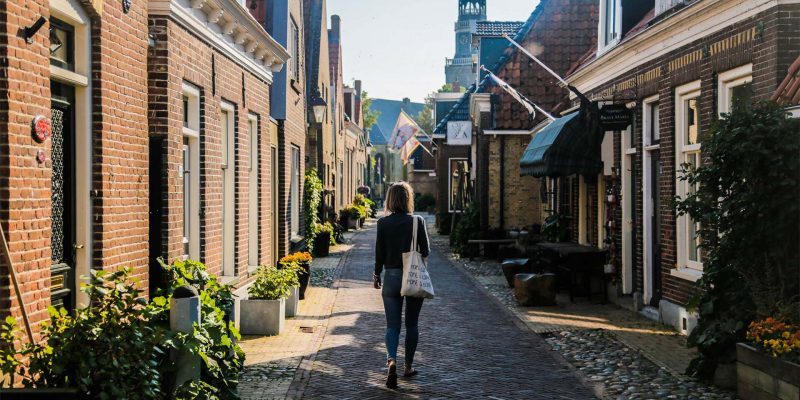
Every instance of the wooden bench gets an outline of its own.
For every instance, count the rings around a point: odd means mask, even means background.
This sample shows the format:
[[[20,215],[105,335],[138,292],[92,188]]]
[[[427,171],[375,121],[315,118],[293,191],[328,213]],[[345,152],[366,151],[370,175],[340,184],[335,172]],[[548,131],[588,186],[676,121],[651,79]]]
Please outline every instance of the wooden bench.
[[[499,245],[516,243],[516,239],[477,239],[473,240],[468,240],[468,244],[473,245],[479,245],[479,255],[483,256],[484,252],[484,246],[487,244],[495,244]]]

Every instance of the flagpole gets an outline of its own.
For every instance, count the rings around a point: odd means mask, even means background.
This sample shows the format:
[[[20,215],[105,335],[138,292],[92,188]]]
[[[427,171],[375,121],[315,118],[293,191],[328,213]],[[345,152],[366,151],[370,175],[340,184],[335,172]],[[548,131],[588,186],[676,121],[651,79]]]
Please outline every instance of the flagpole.
[[[555,72],[542,62],[536,57],[519,44],[512,39],[508,34],[503,34],[503,38],[504,37],[525,54],[536,62],[543,68],[559,80],[565,87],[570,85],[566,81]]]
[[[542,113],[551,120],[555,121],[556,118],[540,107],[535,103],[518,91],[516,91],[518,95],[531,105],[537,110]],[[484,66],[479,67],[484,71],[498,80],[503,81]],[[506,83],[506,85],[511,86]]]

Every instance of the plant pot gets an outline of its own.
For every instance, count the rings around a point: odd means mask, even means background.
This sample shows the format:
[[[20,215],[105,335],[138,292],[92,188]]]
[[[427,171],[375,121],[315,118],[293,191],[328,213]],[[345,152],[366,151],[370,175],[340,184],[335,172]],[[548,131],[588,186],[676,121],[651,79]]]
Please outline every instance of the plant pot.
[[[365,223],[366,219],[367,218],[360,218],[359,221],[359,227],[363,227]]]
[[[330,244],[330,232],[321,232],[316,235],[314,242],[314,252],[316,257],[325,257],[329,256]]]
[[[241,321],[240,324],[240,333],[246,335],[264,335],[269,336],[282,334],[285,324],[285,299],[275,300],[248,300],[240,300]]]
[[[4,388],[0,390],[0,398],[17,399],[23,400],[30,399],[41,399],[45,400],[49,399],[58,400],[71,400],[88,399],[89,397],[80,393],[77,389],[59,388]]]
[[[745,343],[737,343],[737,391],[740,398],[744,400],[758,399],[773,400],[792,400],[800,398],[800,365],[773,357]]]
[[[350,229],[357,229],[358,227],[358,219],[350,217],[348,217],[347,220],[347,224],[346,228],[349,230]]]
[[[285,317],[292,317],[296,316],[299,309],[299,287],[290,287],[290,294],[285,303]]]
[[[299,299],[304,301],[305,297],[306,290],[309,285],[310,277],[310,273],[311,263],[303,263],[299,265],[303,268],[303,273],[300,273],[298,276],[300,284],[299,291]]]

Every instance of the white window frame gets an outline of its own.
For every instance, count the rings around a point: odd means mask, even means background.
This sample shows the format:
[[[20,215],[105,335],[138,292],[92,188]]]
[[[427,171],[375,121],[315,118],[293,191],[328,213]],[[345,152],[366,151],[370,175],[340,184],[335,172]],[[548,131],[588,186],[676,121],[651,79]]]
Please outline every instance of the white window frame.
[[[598,39],[598,57],[618,44],[621,38],[622,8],[622,0],[604,0],[600,0],[599,14]],[[606,22],[608,18],[609,11],[607,5],[607,1],[613,1],[614,3],[613,8],[614,17],[615,37],[610,41],[606,43],[607,26]]]
[[[183,81],[182,88],[182,96],[188,97],[188,126],[182,126],[182,137],[188,141],[189,165],[190,178],[188,186],[190,191],[188,196],[190,200],[188,205],[184,203],[184,220],[188,215],[189,231],[189,237],[183,236],[183,243],[188,245],[188,254],[183,254],[184,258],[199,260],[200,256],[200,246],[199,242],[200,232],[199,210],[200,206],[200,155],[199,149],[200,127],[200,91],[196,86]],[[184,163],[181,163],[181,177],[184,172]]]
[[[622,278],[623,294],[629,294],[633,292],[633,273],[635,258],[631,251],[634,245],[633,240],[633,225],[636,211],[635,206],[631,207],[630,201],[635,190],[633,186],[634,179],[633,174],[632,167],[636,162],[637,147],[630,147],[632,140],[630,137],[633,133],[632,124],[620,135],[622,154],[621,164],[622,172],[622,262],[623,269]]]
[[[701,82],[698,80],[676,88],[674,105],[675,111],[675,136],[676,178],[676,195],[681,198],[685,198],[689,191],[689,183],[680,179],[682,164],[686,162],[688,155],[697,155],[700,159],[701,143],[688,145],[684,143],[687,132],[684,129],[687,117],[684,105],[686,101],[697,99],[699,108],[699,100],[701,93]],[[695,282],[703,275],[703,264],[700,260],[694,261],[689,259],[688,255],[689,225],[691,218],[687,215],[677,216],[677,267],[670,271],[671,275]],[[697,123],[699,136],[700,121],[698,117]]]
[[[661,106],[658,96],[653,96],[643,100],[642,111],[642,143],[643,149],[641,174],[642,196],[642,240],[643,274],[644,283],[643,288],[644,302],[649,304],[657,289],[653,287],[653,266],[655,262],[651,248],[654,241],[652,235],[651,216],[654,212],[657,216],[660,211],[655,209],[652,201],[653,193],[651,180],[653,175],[652,166],[652,155],[660,149],[660,134],[658,143],[652,143],[651,139],[652,133],[652,121],[651,112],[656,105],[660,116]],[[657,120],[655,126],[661,130]]]
[[[260,154],[259,150],[260,128],[259,116],[251,113],[248,116],[249,161],[248,172],[248,265],[251,271],[259,265],[260,257],[260,252],[259,229],[260,223],[259,212],[261,201],[261,197],[259,191],[259,186]]]
[[[468,162],[470,159],[463,157],[454,157],[452,158],[448,158],[448,173],[447,177],[448,183],[448,211],[451,213],[460,213],[462,210],[453,210],[452,193],[452,172],[453,161],[464,161]]]
[[[222,139],[221,147],[222,153],[222,197],[222,224],[223,256],[222,275],[231,277],[236,275],[236,232],[235,175],[236,153],[235,147],[236,129],[236,106],[223,100],[220,105],[220,131],[222,131],[222,114],[228,114],[227,135],[221,135]]]
[[[298,82],[300,78],[299,69],[300,71],[300,32],[298,27],[293,18],[290,18],[289,47],[290,55],[291,59],[289,63],[290,67],[290,77],[293,81]]]
[[[301,180],[300,171],[301,166],[300,165],[300,147],[291,144],[291,164],[290,199],[290,236],[293,240],[300,237],[300,184]]]
[[[753,82],[752,81],[752,64],[748,64],[723,72],[718,75],[718,116],[722,118],[722,114],[730,112],[732,105],[732,89],[739,86]]]

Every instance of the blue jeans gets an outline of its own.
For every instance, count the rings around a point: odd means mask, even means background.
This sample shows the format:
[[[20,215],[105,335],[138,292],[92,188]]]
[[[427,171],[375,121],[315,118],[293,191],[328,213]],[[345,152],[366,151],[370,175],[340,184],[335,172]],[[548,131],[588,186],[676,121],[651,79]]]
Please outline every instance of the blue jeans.
[[[382,294],[387,323],[385,342],[387,350],[387,359],[396,360],[401,327],[402,311],[404,299],[406,303],[405,321],[406,329],[405,352],[405,361],[408,366],[412,365],[419,338],[418,319],[424,298],[404,297],[400,295],[400,291],[402,283],[402,269],[386,269],[384,275]]]

